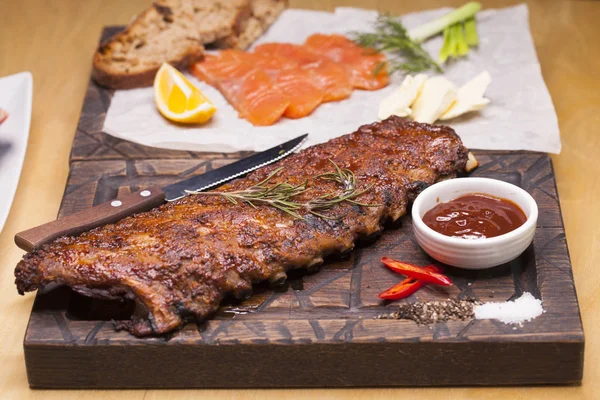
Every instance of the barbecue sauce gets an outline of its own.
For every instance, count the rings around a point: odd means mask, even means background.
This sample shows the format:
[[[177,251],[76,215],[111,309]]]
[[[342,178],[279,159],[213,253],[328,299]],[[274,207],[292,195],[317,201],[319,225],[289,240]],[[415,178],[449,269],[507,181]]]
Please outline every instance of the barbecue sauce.
[[[424,214],[423,222],[432,229],[447,236],[468,239],[477,239],[495,237],[509,232],[523,225],[527,218],[519,206],[509,200],[483,194],[474,193],[461,196],[451,201],[439,204]]]

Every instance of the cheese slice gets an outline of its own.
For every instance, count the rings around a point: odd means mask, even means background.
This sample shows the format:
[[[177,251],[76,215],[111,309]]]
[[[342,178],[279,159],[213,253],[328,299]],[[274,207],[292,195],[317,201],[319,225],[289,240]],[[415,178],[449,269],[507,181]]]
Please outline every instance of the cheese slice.
[[[427,75],[423,74],[419,74],[415,76],[407,75],[398,89],[382,100],[379,106],[378,118],[382,120],[394,115],[401,117],[405,117],[411,114],[410,106],[415,100],[419,94],[424,84],[427,79]]]
[[[440,117],[441,120],[448,120],[472,111],[476,111],[480,110],[490,103],[489,99],[483,97],[485,91],[491,82],[491,75],[486,71],[484,71],[468,82],[459,89],[457,93],[457,97],[455,103],[446,111]]]
[[[446,111],[452,106],[456,99],[457,95],[457,89],[454,84],[447,79],[441,76],[437,76],[427,79],[420,93],[413,104],[411,118],[417,122],[428,123],[433,123]]]

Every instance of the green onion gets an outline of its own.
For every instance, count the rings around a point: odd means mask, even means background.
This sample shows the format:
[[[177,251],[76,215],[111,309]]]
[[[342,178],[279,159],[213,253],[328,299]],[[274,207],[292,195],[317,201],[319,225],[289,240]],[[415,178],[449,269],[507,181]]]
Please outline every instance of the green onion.
[[[474,17],[472,17],[465,20],[464,26],[465,30],[466,41],[469,47],[473,47],[478,46],[479,42],[476,25],[476,21]]]
[[[442,32],[447,27],[464,21],[474,16],[481,8],[481,4],[477,2],[469,2],[463,6],[435,20],[431,21],[409,31],[409,35],[411,39],[418,43],[420,43]]]
[[[469,47],[466,40],[464,30],[463,32],[463,27],[461,23],[460,23],[453,25],[454,34],[456,39],[458,55],[460,56],[464,56],[468,53]]]
[[[453,43],[452,42],[451,27],[446,27],[443,32],[444,42],[439,54],[438,59],[439,63],[442,64],[446,62],[446,61],[452,53],[453,49],[452,48]]]
[[[442,64],[446,62],[449,58],[456,58],[466,56],[470,47],[478,46],[478,39],[475,18],[472,16],[464,21],[460,21],[445,27],[443,31],[444,41],[438,56],[438,61]],[[473,4],[478,5],[478,3],[470,3],[460,9]],[[449,15],[448,13],[445,17]]]
[[[458,47],[456,37],[454,33],[454,30],[452,26],[450,26],[446,28],[448,31],[450,44],[449,45],[449,56],[454,58],[458,57]]]
[[[455,58],[466,55],[471,47],[478,45],[478,40],[475,20],[474,16],[481,8],[481,4],[477,2],[469,2],[463,6],[437,19],[424,24],[414,29],[409,31],[409,35],[415,42],[420,43],[442,32],[444,33],[444,42],[442,47],[438,56],[438,61],[443,64],[449,58]]]

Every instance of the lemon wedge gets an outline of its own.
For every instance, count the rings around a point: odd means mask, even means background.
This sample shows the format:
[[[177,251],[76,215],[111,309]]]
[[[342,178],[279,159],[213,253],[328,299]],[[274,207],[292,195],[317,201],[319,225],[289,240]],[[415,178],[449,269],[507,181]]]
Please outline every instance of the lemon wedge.
[[[154,90],[156,106],[161,114],[166,118],[172,121],[182,123],[204,123],[211,119],[217,109],[203,93],[189,82],[187,78],[176,69],[167,63],[163,63],[156,75],[154,81]]]

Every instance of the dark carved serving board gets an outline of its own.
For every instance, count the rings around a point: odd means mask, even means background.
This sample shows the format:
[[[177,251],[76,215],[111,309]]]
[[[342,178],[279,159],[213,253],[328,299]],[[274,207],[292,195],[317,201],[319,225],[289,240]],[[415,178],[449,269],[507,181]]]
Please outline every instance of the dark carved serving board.
[[[427,287],[404,302],[471,297],[486,301],[503,301],[520,296],[525,290],[542,299],[546,313],[522,326],[509,326],[494,320],[456,321],[420,326],[411,321],[373,319],[379,314],[394,311],[399,303],[383,303],[376,294],[400,280],[383,266],[379,260],[384,255],[425,265],[431,261],[416,244],[409,215],[370,245],[361,246],[346,259],[330,259],[317,274],[292,273],[286,286],[274,289],[258,284],[253,297],[243,302],[227,301],[212,320],[189,325],[168,337],[138,339],[125,332],[115,332],[111,320],[128,318],[134,309],[132,303],[89,299],[62,287],[37,294],[24,342],[29,385],[40,388],[320,387],[430,385],[578,384],[582,378],[584,337],[551,161],[546,154],[519,152],[474,152],[482,165],[472,175],[496,178],[517,184],[532,194],[539,206],[539,220],[533,245],[516,261],[482,272],[446,268],[456,286],[447,290]],[[146,186],[163,185],[218,167],[245,155],[184,152],[149,148],[114,138],[101,131],[112,93],[90,82],[71,153],[71,169],[59,215],[64,216]]]

